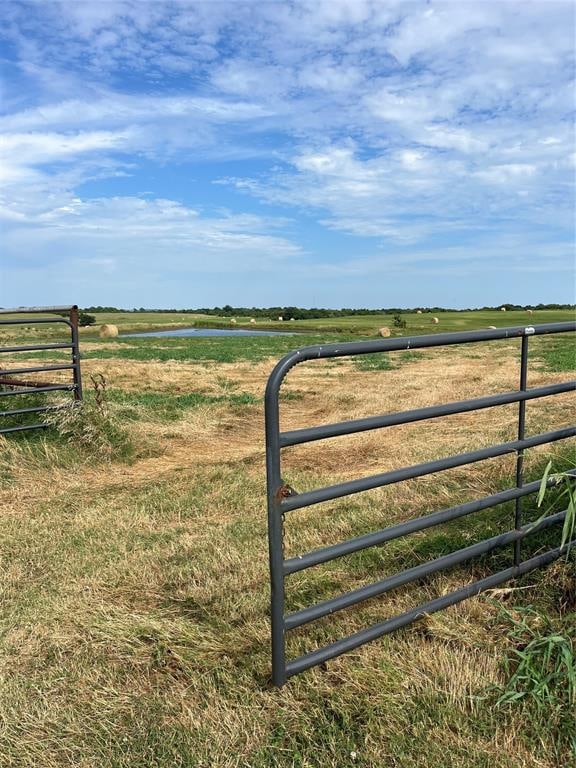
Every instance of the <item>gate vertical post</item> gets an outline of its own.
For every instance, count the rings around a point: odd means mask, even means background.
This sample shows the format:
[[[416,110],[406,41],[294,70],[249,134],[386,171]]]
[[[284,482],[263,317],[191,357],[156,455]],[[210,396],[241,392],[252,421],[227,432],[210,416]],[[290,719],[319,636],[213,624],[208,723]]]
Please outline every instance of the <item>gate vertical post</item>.
[[[78,332],[79,320],[79,313],[77,305],[71,307],[69,317],[71,325],[72,355],[74,388],[74,400],[81,401],[83,397],[80,367],[79,336]]]
[[[520,391],[526,391],[527,387],[528,351],[528,336],[525,332],[521,339],[520,379],[519,386]],[[518,418],[518,440],[524,440],[525,436],[525,426],[526,400],[519,401]],[[523,475],[524,453],[523,449],[517,450],[516,465],[516,487],[520,489],[523,485]],[[522,497],[518,497],[515,502],[515,529],[518,530],[522,524]],[[519,538],[514,545],[514,565],[519,566],[521,559],[521,541]]]
[[[285,635],[284,614],[285,600],[283,540],[283,516],[281,506],[281,491],[282,487],[280,457],[279,398],[279,386],[282,379],[273,374],[268,383],[265,399],[267,490],[268,528],[269,560],[271,587],[270,605],[271,621],[272,683],[280,688],[286,682]]]

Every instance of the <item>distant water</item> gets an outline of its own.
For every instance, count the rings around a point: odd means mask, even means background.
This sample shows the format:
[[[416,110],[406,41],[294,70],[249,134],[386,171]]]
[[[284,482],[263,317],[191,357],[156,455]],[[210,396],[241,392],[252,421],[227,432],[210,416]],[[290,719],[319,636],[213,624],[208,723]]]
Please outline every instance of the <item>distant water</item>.
[[[184,328],[174,330],[121,334],[123,338],[130,337],[195,337],[240,336],[271,336],[294,335],[287,332],[259,331],[247,329],[242,330],[199,328]]]

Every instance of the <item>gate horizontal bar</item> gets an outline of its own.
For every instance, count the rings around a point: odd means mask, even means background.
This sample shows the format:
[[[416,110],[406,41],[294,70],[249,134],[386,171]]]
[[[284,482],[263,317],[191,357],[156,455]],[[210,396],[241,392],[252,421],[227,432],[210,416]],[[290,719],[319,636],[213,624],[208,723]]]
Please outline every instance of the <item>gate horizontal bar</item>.
[[[288,575],[365,549],[370,547],[379,545],[397,538],[480,511],[538,492],[542,481],[535,481],[518,488],[513,488],[476,500],[452,507],[424,516],[407,521],[333,545],[291,558],[284,561],[284,574]],[[553,486],[556,481],[552,476],[546,483],[547,487]],[[566,473],[576,477],[576,469]]]
[[[332,599],[326,600],[285,616],[285,629],[292,629],[383,594],[391,590],[467,561],[482,554],[486,554],[510,543],[524,539],[529,535],[564,521],[566,515],[565,511],[546,517],[537,524],[529,523],[516,530],[511,530],[446,555],[410,568],[374,583],[356,589]]]
[[[576,427],[569,427],[523,439],[509,442],[453,456],[346,482],[290,496],[282,500],[279,506],[282,512],[290,511],[326,501],[392,484],[398,482],[423,476],[512,453],[528,448],[576,436]]]
[[[335,424],[325,425],[280,433],[280,447],[287,447],[323,439],[347,435],[376,429],[477,410],[570,392],[576,390],[576,380],[522,391],[516,391],[410,410],[402,412],[346,421]]]
[[[39,387],[32,389],[8,390],[4,391],[0,391],[0,397],[6,396],[27,395],[51,391],[71,391],[76,389],[77,385],[75,384],[54,385]]]
[[[5,325],[48,324],[61,323],[70,326],[72,325],[69,319],[61,317],[44,318],[30,317],[24,317],[26,318],[12,319],[0,319],[0,325]]]
[[[3,378],[5,377],[0,376],[0,387],[5,386],[27,388],[37,390],[44,387],[56,385],[56,382],[48,381],[43,381],[26,379],[11,377]]]
[[[34,367],[14,369],[4,370],[0,369],[0,377],[30,373],[63,370],[70,370],[78,367],[78,364],[66,364],[64,365],[53,365],[42,367]]]
[[[68,404],[62,404],[60,405],[54,405],[42,406],[8,410],[6,411],[0,411],[0,417],[7,417],[31,413],[35,413],[59,410],[70,407]],[[70,400],[70,405],[72,405],[74,401]]]
[[[410,624],[416,620],[455,604],[554,561],[566,552],[570,543],[563,547],[559,547],[534,557],[528,560],[468,585],[441,597],[434,599],[404,613],[379,623],[317,650],[294,659],[286,665],[286,674],[287,678],[330,660],[344,653],[355,649],[362,645]]]
[[[53,343],[55,344],[24,345],[9,347],[0,347],[0,353],[6,353],[30,351],[38,351],[62,349],[74,349],[74,345],[70,343]]]
[[[69,312],[78,309],[78,305],[67,305],[65,306],[33,307],[4,308],[0,310],[0,315],[7,314],[25,314],[31,312],[47,313],[50,312]],[[20,321],[22,322],[26,322],[26,317]],[[6,321],[0,321],[0,323],[4,323]]]
[[[23,431],[37,429],[44,429],[49,427],[51,425],[44,423],[38,423],[40,424],[27,425],[23,425],[5,428],[0,428],[0,434],[12,433],[13,432]]]

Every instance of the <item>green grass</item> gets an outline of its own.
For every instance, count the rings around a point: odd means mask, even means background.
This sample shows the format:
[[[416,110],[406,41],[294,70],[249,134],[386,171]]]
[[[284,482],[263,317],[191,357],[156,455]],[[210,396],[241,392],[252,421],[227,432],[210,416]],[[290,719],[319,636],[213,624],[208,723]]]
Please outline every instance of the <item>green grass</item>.
[[[538,340],[537,354],[543,359],[547,369],[553,371],[572,371],[576,370],[576,340],[573,333],[569,335],[560,335],[550,338],[543,338]]]
[[[142,361],[179,362],[196,361],[229,363],[239,361],[258,362],[272,358],[278,358],[298,347],[341,340],[343,337],[332,335],[298,335],[291,336],[263,337],[230,337],[170,338],[166,337],[122,338],[101,341],[108,348],[85,349],[81,349],[82,359],[120,359]],[[26,352],[26,359],[45,359],[64,360],[69,359],[64,352]]]
[[[84,349],[81,353],[83,360],[101,360],[114,359],[139,361],[228,363],[239,362],[259,362],[271,359],[277,359],[300,347],[342,341],[353,341],[358,339],[349,335],[342,336],[334,334],[312,335],[295,334],[290,336],[262,337],[187,337],[173,338],[167,337],[121,338],[103,341],[107,348]],[[402,352],[389,356],[381,354],[365,355],[357,358],[354,364],[361,370],[387,370],[403,362],[409,362],[420,358],[423,353],[413,352]],[[26,353],[26,359],[35,360],[68,360],[66,353],[47,351]]]
[[[390,370],[397,368],[403,363],[415,361],[423,358],[425,354],[418,352],[409,352],[393,353],[389,354],[383,353],[366,354],[352,358],[355,367],[359,370],[367,371]]]
[[[0,410],[7,412],[17,410],[28,408],[44,407],[51,404],[51,400],[44,394],[31,392],[30,394],[26,394],[11,396],[0,397]],[[46,412],[35,412],[37,413],[18,414],[13,416],[7,415],[0,418],[0,429],[9,428],[17,426],[25,426],[44,423],[46,419]],[[22,433],[13,433],[16,438],[19,436],[25,440],[23,431]],[[74,402],[70,396],[69,400],[70,405]],[[5,387],[6,392],[14,388]],[[0,384],[0,393],[3,388]]]
[[[251,337],[243,336],[190,338],[178,337],[123,337],[122,333],[188,327],[231,328],[229,318],[223,318],[173,313],[118,313],[97,315],[97,325],[108,323],[118,325],[121,336],[114,340],[103,340],[101,345],[109,348],[93,349],[82,352],[85,359],[116,359],[174,361],[198,360],[224,362],[231,362],[243,360],[256,362],[281,356],[298,347],[314,344],[353,340],[361,336],[377,337],[379,327],[388,326],[394,335],[414,335],[483,329],[491,325],[498,327],[530,325],[574,320],[574,312],[557,310],[535,312],[531,317],[524,312],[444,312],[439,314],[439,325],[430,324],[431,315],[404,314],[406,329],[393,328],[391,315],[365,315],[291,322],[259,321],[252,326],[247,318],[238,318],[238,323],[245,322],[248,329],[272,329],[294,334],[275,337]],[[547,344],[553,351],[543,353],[553,370],[568,370],[574,368],[574,353],[569,341],[557,339],[546,339]],[[36,331],[14,326],[10,332],[12,342],[38,342],[60,339],[63,328],[45,326]],[[81,328],[81,340],[100,343],[96,328]],[[67,354],[51,353],[28,353],[28,359],[67,359]],[[370,363],[366,357],[359,365],[368,369],[386,369],[387,363]]]
[[[175,421],[183,417],[185,411],[203,406],[226,403],[236,406],[254,405],[260,400],[249,393],[231,393],[220,395],[210,395],[199,392],[193,392],[182,395],[148,392],[142,393],[126,392],[119,390],[111,390],[107,396],[109,401],[119,406],[119,415],[124,418],[139,419],[145,418],[163,421]]]
[[[507,681],[494,692],[498,695],[496,706],[501,710],[517,708],[530,721],[535,741],[543,737],[548,738],[552,734],[560,761],[568,749],[576,756],[576,624],[574,615],[557,616],[528,608],[516,608],[515,614],[503,609],[505,619],[509,625],[508,636],[511,646],[502,663]]]
[[[440,321],[438,325],[431,325],[432,314],[403,313],[402,318],[408,325],[403,331],[393,327],[393,314],[365,315],[356,315],[334,318],[325,318],[284,322],[273,320],[258,319],[254,325],[250,324],[250,317],[237,317],[237,327],[245,325],[249,328],[262,328],[291,331],[298,330],[313,332],[329,332],[373,335],[383,326],[388,327],[395,333],[406,335],[413,333],[430,333],[478,329],[493,325],[500,327],[520,325],[529,325],[574,320],[574,312],[569,310],[549,310],[535,311],[532,316],[523,311],[511,311],[507,312],[474,310],[467,312],[440,312],[436,315]],[[108,313],[96,315],[98,324],[108,323],[117,325],[121,330],[130,328],[145,330],[149,328],[174,327],[231,327],[230,318],[189,314],[167,313]],[[91,332],[89,328],[82,331],[87,334]]]
[[[257,362],[286,354],[297,347],[336,340],[322,336],[287,336],[285,337],[215,337],[193,338],[133,338],[117,341],[114,348],[90,351],[84,354],[84,358],[113,359],[176,361],[200,361],[225,363],[243,361]]]
[[[510,311],[506,312],[473,310],[464,312],[437,312],[439,322],[436,326],[431,323],[432,314],[426,313],[420,315],[412,313],[401,314],[406,324],[406,329],[394,328],[392,314],[357,315],[286,322],[274,320],[257,319],[256,324],[251,324],[248,317],[238,317],[236,326],[231,325],[230,318],[190,314],[170,313],[96,313],[96,327],[81,328],[81,338],[97,338],[97,326],[104,324],[117,325],[121,333],[139,332],[190,327],[260,330],[270,330],[316,334],[334,333],[353,335],[377,335],[379,327],[389,327],[393,335],[407,335],[483,329],[491,325],[498,327],[522,326],[575,320],[575,312],[571,310],[549,310],[535,311],[531,316],[523,311]],[[11,328],[10,333],[41,335],[59,335],[64,327],[44,327],[39,331],[24,331],[19,327]]]

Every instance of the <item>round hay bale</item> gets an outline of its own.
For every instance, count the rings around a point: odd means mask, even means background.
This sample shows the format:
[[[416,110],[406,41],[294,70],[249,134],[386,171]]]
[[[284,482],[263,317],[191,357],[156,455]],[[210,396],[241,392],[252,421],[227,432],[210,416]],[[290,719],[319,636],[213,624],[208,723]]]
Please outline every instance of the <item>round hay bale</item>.
[[[236,324],[237,322],[235,318],[231,318],[230,323],[232,324]]]
[[[488,329],[494,330],[498,328],[497,327],[492,325],[491,325],[487,327],[489,328]]]
[[[500,310],[500,311],[505,312],[507,311],[505,307],[501,307]]]
[[[119,333],[117,325],[108,324],[104,324],[100,326],[99,333],[100,338],[113,338],[117,337]]]
[[[388,337],[392,334],[391,333],[390,329],[387,327],[383,327],[379,329],[379,335],[382,337]]]
[[[296,318],[292,317],[291,316],[290,321],[294,322],[292,321],[295,321],[295,319]]]
[[[250,321],[250,323],[255,324],[256,322],[257,321],[253,318],[251,318]]]
[[[422,309],[421,311],[420,309],[416,311],[416,314],[422,314]]]
[[[278,319],[278,321],[282,322],[283,320],[283,316],[279,316]]]
[[[439,323],[439,319],[436,317],[432,317],[431,321],[433,325],[434,324],[438,324]]]
[[[532,315],[533,314],[533,310],[531,309],[527,309],[526,312],[528,315]]]

